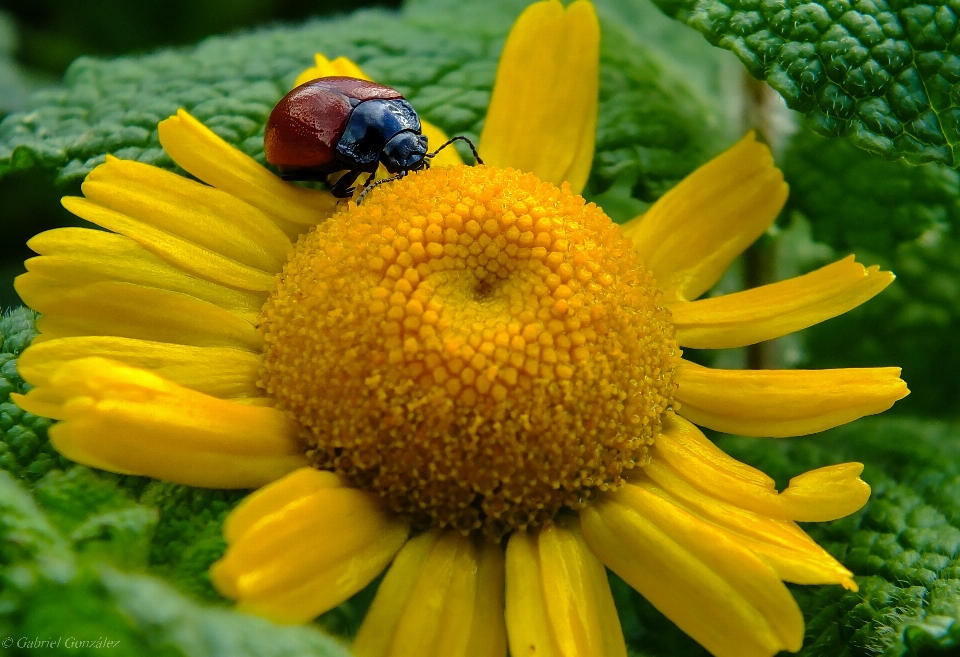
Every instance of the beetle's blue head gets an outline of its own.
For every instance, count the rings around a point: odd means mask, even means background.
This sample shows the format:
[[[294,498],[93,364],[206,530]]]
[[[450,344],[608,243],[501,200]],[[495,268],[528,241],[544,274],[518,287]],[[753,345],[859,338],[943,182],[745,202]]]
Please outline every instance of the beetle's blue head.
[[[424,135],[410,131],[405,131],[397,134],[387,142],[382,151],[381,162],[390,173],[395,174],[404,171],[421,169],[424,165],[424,158],[427,152],[427,139]]]

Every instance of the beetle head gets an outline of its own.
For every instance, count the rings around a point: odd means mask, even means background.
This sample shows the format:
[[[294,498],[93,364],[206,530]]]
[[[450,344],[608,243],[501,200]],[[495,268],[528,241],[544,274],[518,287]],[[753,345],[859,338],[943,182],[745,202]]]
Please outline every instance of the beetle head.
[[[390,173],[398,173],[402,171],[417,170],[425,166],[424,158],[427,152],[427,139],[424,135],[410,131],[405,131],[399,133],[387,142],[382,151],[381,162]]]

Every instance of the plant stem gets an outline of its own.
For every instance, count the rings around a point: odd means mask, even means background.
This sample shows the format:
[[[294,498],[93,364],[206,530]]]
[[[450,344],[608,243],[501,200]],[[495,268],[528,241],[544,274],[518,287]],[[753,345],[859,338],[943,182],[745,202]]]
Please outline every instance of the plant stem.
[[[742,120],[745,128],[754,130],[759,141],[770,145],[775,135],[773,111],[773,105],[776,101],[776,93],[765,82],[756,80],[744,70],[743,77],[744,102]],[[776,271],[776,239],[765,234],[744,252],[744,285],[748,289],[774,282]],[[777,366],[777,354],[775,344],[771,340],[747,346],[747,367],[751,369],[770,369]]]

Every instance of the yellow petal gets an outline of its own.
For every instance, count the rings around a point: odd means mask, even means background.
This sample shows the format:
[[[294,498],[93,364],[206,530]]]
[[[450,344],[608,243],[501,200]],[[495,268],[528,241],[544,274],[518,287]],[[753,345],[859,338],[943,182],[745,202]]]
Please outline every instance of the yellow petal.
[[[757,141],[751,132],[734,146],[693,172],[661,198],[643,215],[622,225],[624,232],[633,242],[641,258],[669,300],[693,300],[705,292],[720,278],[731,262],[772,225],[787,197],[788,188],[767,147]]]
[[[476,599],[476,578],[478,566],[474,542],[455,531],[447,531],[439,538],[424,565],[419,579],[396,627],[388,655],[399,657],[412,654],[427,657],[440,657],[465,654],[472,627],[473,612]],[[372,618],[374,628],[379,625]]]
[[[274,273],[248,266],[150,225],[101,206],[81,197],[64,197],[61,201],[64,207],[72,213],[97,225],[128,237],[182,269],[219,283],[246,290],[270,292],[274,289]]]
[[[798,651],[803,641],[803,617],[793,598],[771,567],[728,534],[644,489],[628,485],[615,493],[607,494],[581,511],[581,520],[587,544],[601,560],[683,630],[717,657],[771,657],[780,650]]]
[[[35,415],[58,420],[63,418],[63,405],[64,399],[52,389],[46,387],[32,389],[27,395],[16,393],[10,393],[10,400],[24,410]],[[108,469],[97,464],[100,469]]]
[[[784,493],[778,493],[774,481],[763,473],[730,457],[708,440],[694,425],[680,417],[672,417],[665,421],[662,432],[655,443],[651,457],[666,464],[691,484],[717,498],[768,517],[789,520],[816,522],[833,520],[854,513],[865,504],[870,494],[870,487],[858,477],[864,467],[858,463],[846,463],[818,469],[794,478]]]
[[[571,522],[561,522],[541,529],[538,539],[543,595],[561,654],[567,656],[626,657],[626,647],[604,567],[591,552],[584,541],[578,526]]]
[[[55,448],[70,459],[112,471],[142,475],[188,485],[218,488],[246,488],[264,485],[305,464],[304,448],[297,437],[298,427],[276,408],[240,405],[184,388],[152,373],[100,358],[85,358],[66,363],[50,376],[49,384],[34,389],[17,401],[31,411],[30,398],[53,394],[64,400],[58,415],[64,420],[50,428],[50,439]]]
[[[236,289],[193,276],[151,252],[130,238],[105,231],[80,228],[62,228],[40,233],[28,242],[28,246],[42,256],[26,260],[26,270],[71,287],[97,282],[112,281],[131,283],[186,294],[211,303],[231,312],[252,323],[256,321],[267,293]]]
[[[867,269],[855,262],[852,256],[802,276],[736,293],[692,302],[680,301],[669,304],[678,344],[685,347],[714,349],[740,347],[775,338],[800,330],[844,313],[876,295],[894,280],[893,273],[880,271],[875,267]]]
[[[293,85],[294,88],[318,78],[334,76],[340,76],[351,77],[366,80],[372,79],[364,73],[360,67],[351,60],[342,56],[332,61],[320,53],[315,53],[315,65],[306,69],[298,75]]]
[[[325,488],[343,487],[343,483],[339,477],[331,472],[318,470],[311,467],[305,467],[292,472],[284,477],[265,486],[245,498],[226,518],[223,525],[224,539],[231,545],[239,541],[260,520],[273,513],[279,511],[305,497]]]
[[[782,580],[802,584],[841,584],[852,591],[857,589],[851,573],[801,530],[794,522],[767,517],[720,500],[698,489],[660,459],[654,459],[640,470],[641,474],[631,480],[631,484],[644,488],[727,532],[771,565]]]
[[[202,181],[252,205],[283,227],[291,225],[308,226],[317,224],[333,214],[338,200],[328,192],[302,188],[283,181],[253,159],[227,143],[181,108],[176,115],[161,122],[158,126],[160,142],[164,149],[182,168]]]
[[[351,647],[351,651],[359,657],[369,657],[389,654],[397,626],[413,591],[418,583],[424,566],[441,534],[440,530],[433,530],[412,538],[403,546],[377,590],[377,594]]]
[[[782,437],[804,435],[821,431],[870,415],[884,411],[909,393],[905,383],[899,378],[900,368],[874,368],[819,370],[719,370],[706,368],[681,359],[674,372],[678,387],[674,396],[681,404],[679,413],[692,422],[719,431],[749,436]]]
[[[505,559],[503,547],[485,540],[479,549],[479,562],[477,574],[477,597],[466,657],[507,657],[507,640],[504,611]]]
[[[575,193],[580,193],[585,186],[593,158],[596,131],[599,76],[599,25],[592,4],[586,0],[575,0],[565,9],[558,0],[548,0],[530,5],[516,21],[505,43],[478,150],[487,165],[510,167],[533,173],[542,180],[559,185],[566,180]]]
[[[122,282],[102,282],[76,286],[64,285],[31,272],[15,278],[14,285],[23,302],[44,315],[37,322],[37,330],[49,337],[61,337],[90,335],[113,336],[206,347],[229,347],[259,352],[262,346],[262,339],[250,322],[217,306],[184,294]]]
[[[221,593],[238,601],[240,609],[260,614],[281,622],[305,622],[336,606],[364,587],[385,568],[407,538],[409,528],[406,522],[385,511],[375,495],[343,486],[329,473],[310,473],[306,467],[255,493],[229,516],[224,526],[229,545],[224,557],[211,567],[211,579]]]
[[[261,211],[229,194],[174,173],[141,163],[107,156],[107,162],[95,168],[87,177],[82,186],[83,194],[93,203],[130,217],[251,267],[274,273],[279,272],[292,246],[288,237]]]
[[[510,655],[535,655],[539,657],[559,657],[560,653],[543,597],[540,572],[540,561],[536,538],[526,531],[516,531],[510,537],[506,552],[506,584],[505,609]]]
[[[858,477],[863,472],[863,465],[859,463],[843,463],[812,470],[792,478],[789,482],[788,488],[780,494],[785,506],[790,509],[795,520],[806,520],[805,515],[810,516],[808,509],[814,509],[817,516],[831,519],[844,517],[863,507],[870,495],[870,487]]]
[[[356,556],[360,550],[392,516],[380,508],[376,494],[347,487],[328,487],[302,497],[262,518],[229,547],[217,570],[218,578],[229,578],[235,588],[231,593],[243,607],[286,622],[304,622],[343,600],[343,593],[318,592],[318,597],[300,589],[308,589],[306,581],[318,575],[328,579],[338,563]],[[353,578],[352,593],[361,588],[380,572],[406,537],[407,529],[403,523],[397,523],[401,531],[393,532],[390,553],[361,581]],[[331,541],[326,535],[335,531],[339,540]],[[318,550],[321,536],[326,548]],[[351,574],[347,568],[340,576]]]
[[[101,357],[152,372],[174,383],[220,398],[259,397],[264,392],[255,385],[259,375],[260,357],[256,354],[238,349],[219,347],[198,347],[109,336],[79,336],[54,339],[29,346],[17,361],[18,372],[28,382],[35,386],[47,385],[54,372],[67,361],[90,357]]]
[[[557,524],[546,526],[537,533],[514,532],[508,547],[507,606],[507,624],[512,655],[540,653],[541,645],[564,657],[626,657],[626,647],[604,568],[588,548],[577,525],[561,519]]]
[[[464,657],[469,654],[500,657],[504,655],[502,642],[496,642],[497,635],[502,635],[503,616],[495,608],[502,604],[502,551],[496,546],[479,549],[474,540],[454,531],[433,530],[410,541],[401,552],[385,578],[352,646],[352,651],[359,657],[406,657],[411,654],[426,657]],[[478,646],[470,640],[481,632],[492,634],[493,641],[486,640]],[[483,581],[499,574],[500,582]],[[481,619],[492,624],[487,627],[477,626]]]

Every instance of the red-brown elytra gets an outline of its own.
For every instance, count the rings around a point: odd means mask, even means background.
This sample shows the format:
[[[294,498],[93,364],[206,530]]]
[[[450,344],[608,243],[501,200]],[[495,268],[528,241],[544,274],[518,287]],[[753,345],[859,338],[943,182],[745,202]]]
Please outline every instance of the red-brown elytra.
[[[454,137],[432,152],[428,152],[427,138],[421,132],[420,119],[411,105],[394,88],[351,77],[333,76],[319,78],[298,86],[281,99],[270,114],[265,128],[264,143],[267,161],[278,168],[285,180],[326,180],[331,173],[346,171],[331,188],[332,195],[342,199],[352,196],[357,178],[364,172],[369,174],[358,202],[374,186],[400,178],[410,172],[429,167],[430,161],[441,149],[460,139],[469,145],[478,164],[483,164],[472,142],[464,136]],[[394,176],[372,183],[380,163]]]

